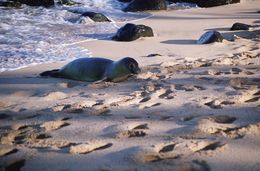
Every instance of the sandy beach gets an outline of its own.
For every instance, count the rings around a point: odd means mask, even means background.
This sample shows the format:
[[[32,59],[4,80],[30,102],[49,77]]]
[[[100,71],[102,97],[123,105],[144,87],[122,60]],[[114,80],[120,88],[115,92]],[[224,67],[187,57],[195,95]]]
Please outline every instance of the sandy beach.
[[[101,57],[116,60],[126,57],[131,57],[137,60],[143,72],[122,82],[114,83],[101,81],[92,83],[54,78],[43,78],[39,76],[41,72],[62,67],[65,63],[60,62],[33,66],[13,71],[0,72],[0,171],[21,166],[21,171],[122,171],[183,170],[204,171],[233,171],[256,171],[260,169],[260,37],[260,0],[247,0],[237,4],[208,8],[198,8],[152,12],[153,16],[134,23],[148,25],[153,29],[155,36],[140,39],[130,42],[118,42],[110,40],[100,40],[84,42],[78,45],[91,51],[93,57]],[[210,30],[218,30],[223,36],[225,40],[221,43],[215,43],[204,45],[196,45],[196,40],[204,33]],[[254,26],[248,31],[230,31],[230,28],[236,21]],[[125,22],[118,25],[123,26]]]

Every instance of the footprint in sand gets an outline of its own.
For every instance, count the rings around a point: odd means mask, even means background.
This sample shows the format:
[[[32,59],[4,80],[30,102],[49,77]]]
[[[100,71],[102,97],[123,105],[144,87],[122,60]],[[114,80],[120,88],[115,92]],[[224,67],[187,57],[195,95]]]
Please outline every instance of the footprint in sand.
[[[12,146],[0,145],[0,157],[6,156],[14,153],[18,152],[18,149]]]
[[[173,151],[176,144],[167,144],[169,145],[162,146],[158,152],[161,153],[165,153]]]
[[[177,160],[176,165],[177,165],[175,170],[178,171],[210,171],[211,169],[209,165],[206,161],[202,160],[191,160],[193,161],[189,161],[179,162]]]
[[[153,96],[152,95],[142,98],[138,103],[137,101],[137,105],[139,105],[139,108],[142,109],[150,108],[156,106],[160,105],[162,103],[157,102],[156,98]]]
[[[188,86],[180,84],[175,84],[177,85],[173,85],[173,87],[175,90],[179,90],[190,91],[194,91],[194,87],[192,86]]]
[[[78,143],[63,140],[47,139],[38,139],[40,140],[36,139],[38,140],[34,140],[28,141],[26,142],[26,146],[32,148],[58,148],[60,149],[65,148],[76,145]]]
[[[205,133],[213,135],[220,135],[229,138],[235,139],[244,137],[246,135],[259,135],[260,133],[260,123],[254,123],[243,126],[237,126],[233,124],[232,124],[236,119],[235,117],[223,115],[220,115],[216,116],[211,116],[205,119],[200,120],[197,127],[199,131]]]
[[[138,147],[135,152],[134,155],[134,159],[142,163],[151,162],[155,162],[167,159],[178,159],[185,154],[186,154],[187,150],[185,150],[185,144],[180,144],[173,142],[169,143],[162,143],[151,146],[145,147]]]
[[[18,139],[16,138],[19,137],[20,131],[15,130],[11,130],[1,136],[0,143],[1,144],[8,145],[12,145],[17,143],[14,142]]]
[[[11,106],[12,105],[11,102],[1,101],[0,102],[0,109],[6,108]]]
[[[163,121],[168,121],[175,120],[175,116],[163,116],[159,119]]]
[[[208,75],[213,75],[211,76],[220,75],[222,72],[220,70],[214,69],[209,69],[207,72]]]
[[[0,142],[1,142],[1,144],[11,145],[16,144],[26,144],[24,143],[35,141],[41,139],[46,139],[52,137],[44,133],[40,133],[38,129],[35,129],[31,126],[24,125],[20,125],[20,126],[16,124],[11,127],[15,130],[11,130],[7,132],[7,133],[3,135]]]
[[[208,165],[206,161],[194,160],[190,161],[186,159],[182,159],[180,156],[170,152],[167,156],[168,151],[164,153],[160,153],[152,148],[146,147],[140,147],[135,149],[131,149],[132,152],[133,150],[133,160],[139,163],[145,164],[148,163],[152,162],[152,163],[156,162],[156,164],[160,169],[163,168],[167,170],[186,171],[186,170],[199,171],[209,171],[211,170],[209,165]],[[164,163],[165,162],[163,161],[168,159],[172,159],[174,160],[170,160],[170,165],[168,168],[168,165]],[[167,148],[172,149],[174,145],[168,145]],[[150,169],[153,170],[155,169]]]
[[[204,105],[208,106],[213,109],[222,109],[223,107],[223,105],[230,105],[235,104],[235,102],[227,100],[225,101],[221,101],[217,99],[204,103]]]
[[[201,140],[194,140],[188,141],[190,140],[186,141],[185,141],[177,143],[176,142],[166,143],[157,144],[153,146],[145,147],[138,147],[135,152],[134,155],[134,159],[138,161],[143,163],[150,162],[155,162],[167,159],[181,159],[177,161],[182,161],[182,158],[186,158],[186,157],[198,152],[200,153],[204,152],[207,154],[211,154],[214,152],[219,152],[219,150],[223,150],[226,144],[219,141]]]
[[[52,92],[42,98],[47,101],[52,101],[57,100],[64,99],[68,97],[67,94],[66,94],[62,92]]]
[[[218,141],[208,141],[202,140],[204,141],[192,141],[192,142],[188,144],[188,148],[193,152],[198,152],[213,151],[219,150],[222,147],[224,147],[225,143],[222,143]]]
[[[243,70],[241,73],[245,75],[254,75],[256,73],[248,70]]]
[[[69,123],[61,120],[57,121],[50,121],[43,123],[40,127],[44,128],[46,131],[51,131],[61,129],[63,127],[70,125]]]
[[[140,116],[126,116],[123,118],[131,120],[139,119],[143,118]]]
[[[107,103],[110,103],[110,106],[128,106],[135,103],[134,101],[138,99],[134,99],[139,95],[135,94],[134,94],[130,96],[125,96],[118,98],[114,99],[110,99],[108,100],[109,102]]]
[[[187,153],[186,149],[185,148],[184,150],[185,146],[183,143],[171,142],[170,143],[166,143],[158,144],[154,146],[156,151],[159,153],[161,159],[177,158],[181,158],[179,157],[186,155]]]
[[[22,146],[30,148],[49,148],[47,147],[56,148],[64,148],[73,145],[77,144],[69,141],[57,140],[54,139],[49,135],[41,131],[37,125],[32,126],[22,125],[20,126],[12,126],[18,130],[11,130],[7,133],[1,138],[0,144],[5,145],[12,145],[17,144],[20,146]],[[65,125],[63,124],[65,123],[54,123],[54,121],[53,121],[46,123],[42,125],[46,126],[47,130],[55,130],[60,128]],[[16,152],[11,149],[10,148],[10,152],[7,148],[4,149],[5,151],[2,151],[1,146],[0,148],[1,153],[3,152],[3,154],[11,152]]]
[[[142,56],[145,57],[158,57],[163,56],[163,55],[155,53],[151,54],[150,54],[146,56]]]
[[[139,104],[139,108],[142,109],[144,109],[160,105],[162,103],[157,101],[160,99],[164,99],[168,100],[173,99],[175,95],[171,88],[155,88],[157,89],[152,89],[152,91],[147,92],[145,97],[140,100],[137,104]]]
[[[231,68],[230,71],[231,74],[240,74],[243,70],[239,68],[233,67],[235,68]]]
[[[149,72],[145,72],[138,74],[137,79],[144,80],[159,80],[165,77],[159,73],[155,73],[148,71]]]
[[[226,115],[217,115],[215,116],[210,116],[209,119],[214,122],[222,124],[229,124],[233,123],[236,119],[236,117],[234,117]]]
[[[160,69],[161,73],[165,75],[165,74],[167,75],[168,74],[172,74],[176,73],[185,72],[185,70],[193,68],[193,66],[188,64],[183,64],[179,62],[164,62],[160,64]]]
[[[21,123],[17,123],[19,124],[15,124],[10,127],[14,130],[32,130],[32,125],[28,125]]]
[[[256,89],[260,87],[260,81],[257,79],[240,78],[239,78],[233,78],[229,81],[229,85],[235,89],[239,90],[242,89]]]
[[[169,89],[161,88],[160,90],[156,91],[156,96],[160,98],[161,99],[173,99],[175,94],[174,93],[171,89]]]
[[[233,139],[242,138],[246,135],[259,135],[260,133],[260,123],[252,123],[254,124],[249,124],[245,126],[233,128],[231,129],[224,130],[218,133],[221,135],[225,137],[231,138]]]
[[[87,101],[82,101],[72,104],[60,104],[55,106],[51,108],[53,110],[51,111],[58,112],[62,112],[60,111],[75,113],[73,112],[74,110],[76,114],[77,113],[83,112],[84,107],[85,108],[89,108],[95,106],[93,105],[97,105],[97,102],[95,101],[91,101],[85,100]]]
[[[57,112],[75,113],[83,113],[91,115],[101,115],[106,114],[110,111],[108,107],[103,105],[103,103],[102,102],[94,101],[83,101],[72,104],[63,104],[52,107],[52,111]]]
[[[136,126],[136,123],[132,123],[127,126],[127,130],[120,131],[116,136],[118,138],[127,138],[138,137],[142,137],[146,136],[146,134],[145,130],[148,130],[149,129],[148,124],[144,123],[146,124],[137,124]]]
[[[175,90],[193,91],[196,90],[205,90],[207,89],[201,86],[195,85],[187,85],[177,84],[172,86]]]
[[[235,102],[238,103],[254,103],[259,101],[260,97],[259,93],[259,89],[258,88],[256,89],[250,89],[240,90],[236,93],[239,95],[236,95],[236,94],[232,97]]]
[[[179,119],[183,122],[185,122],[190,121],[201,116],[202,115],[185,115],[187,116],[183,116]]]
[[[23,120],[32,119],[40,116],[40,114],[36,114],[30,113],[25,112],[25,113],[20,114],[22,113],[19,114],[21,115],[16,115],[12,117],[12,120]]]
[[[148,101],[151,100],[151,97],[145,97],[139,101],[139,103],[143,103]]]
[[[94,151],[108,148],[112,146],[112,143],[102,142],[103,141],[98,141],[96,142],[92,142],[85,144],[80,144],[75,146],[71,146],[69,152],[72,154],[86,154]]]
[[[202,119],[198,121],[197,130],[198,130],[203,133],[215,135],[232,129],[236,129],[234,128],[238,127],[232,124],[231,124],[233,119],[228,117],[227,118],[229,119],[222,119],[224,120],[219,119],[217,120],[218,122],[216,122],[216,118],[212,119],[212,115],[211,117]],[[227,123],[228,120],[231,123]],[[219,122],[223,122],[225,123],[217,123]]]
[[[130,151],[132,151],[133,152],[132,157],[134,161],[141,163],[154,162],[162,160],[159,154],[154,148],[150,147],[138,147],[135,149]]]
[[[245,101],[246,103],[257,102],[259,101],[260,97],[260,96],[256,96],[258,97],[254,97]]]
[[[155,82],[148,82],[147,85],[143,86],[141,89],[147,93],[155,92],[155,91],[160,89],[163,85],[159,83]]]

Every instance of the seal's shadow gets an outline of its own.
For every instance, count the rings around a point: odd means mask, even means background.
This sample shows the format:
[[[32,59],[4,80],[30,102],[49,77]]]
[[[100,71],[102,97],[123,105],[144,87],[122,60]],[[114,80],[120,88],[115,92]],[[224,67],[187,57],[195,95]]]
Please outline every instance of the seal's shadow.
[[[188,39],[182,39],[178,40],[170,40],[162,41],[161,43],[167,44],[171,44],[184,45],[196,45],[196,40]]]

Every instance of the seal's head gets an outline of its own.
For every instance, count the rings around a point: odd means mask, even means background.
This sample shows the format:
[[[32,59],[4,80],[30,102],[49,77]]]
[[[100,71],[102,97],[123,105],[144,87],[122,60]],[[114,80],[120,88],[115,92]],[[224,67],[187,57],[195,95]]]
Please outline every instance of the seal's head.
[[[135,74],[137,74],[141,72],[141,69],[140,69],[136,60],[132,58],[128,57],[124,58],[121,60],[124,65],[130,72],[130,73]]]

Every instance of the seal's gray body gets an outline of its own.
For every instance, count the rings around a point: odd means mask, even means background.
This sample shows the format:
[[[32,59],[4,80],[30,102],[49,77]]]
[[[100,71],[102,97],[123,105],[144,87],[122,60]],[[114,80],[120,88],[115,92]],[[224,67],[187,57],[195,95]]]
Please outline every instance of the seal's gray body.
[[[105,78],[107,74],[106,74],[111,66],[113,62],[112,60],[99,58],[81,58],[73,61],[64,66],[59,72],[62,77],[75,80],[87,81],[92,82],[90,81],[95,81],[100,80]]]
[[[81,58],[73,61],[69,63],[63,67],[59,70],[47,71],[42,73],[41,76],[48,76],[64,78],[83,81],[91,82],[101,80],[113,81],[114,82],[120,81],[127,78],[129,75],[138,73],[140,69],[139,70],[138,64],[134,59],[130,58],[124,58],[118,61],[113,61],[108,59],[102,58]],[[133,65],[133,67],[130,66]]]

